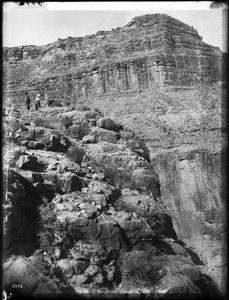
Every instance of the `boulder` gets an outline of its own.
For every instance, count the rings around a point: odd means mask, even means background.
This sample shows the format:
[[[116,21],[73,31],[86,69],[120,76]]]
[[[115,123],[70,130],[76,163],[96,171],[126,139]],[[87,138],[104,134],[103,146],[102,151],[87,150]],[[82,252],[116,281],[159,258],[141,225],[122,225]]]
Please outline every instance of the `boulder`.
[[[65,222],[66,218],[68,219],[69,227],[69,234],[75,239],[79,239],[87,241],[92,240],[96,240],[97,234],[97,220],[95,219],[89,219],[83,216],[78,216],[75,212],[71,212],[65,211],[67,212],[62,212],[58,215],[58,219],[62,222]]]
[[[44,181],[42,176],[41,174],[37,172],[33,172],[28,170],[19,170],[18,173],[27,180],[31,183],[39,182],[43,182]]]
[[[105,142],[113,143],[115,144],[120,137],[120,135],[116,132],[106,129],[102,128],[95,126],[97,127],[91,127],[90,130],[90,135],[95,137],[95,141],[98,142],[104,141]]]
[[[51,295],[60,295],[61,293],[57,285],[53,279],[44,276],[33,266],[29,262],[29,261],[23,258],[18,258],[13,261],[8,261],[3,265],[4,273],[4,284],[6,290],[15,291],[13,288],[14,285],[20,285],[16,290],[18,293],[19,289],[21,294],[32,296]]]
[[[83,261],[81,260],[76,260],[76,262],[73,268],[74,268],[74,272],[76,275],[83,274],[87,268],[89,264],[89,262],[84,260]]]
[[[63,273],[66,278],[71,278],[74,274],[74,267],[77,263],[76,264],[76,260],[68,258],[64,258],[66,259],[61,259],[56,262],[56,265],[60,268],[62,269]]]
[[[66,152],[67,150],[67,145],[66,145],[62,143],[61,144],[60,137],[54,134],[52,134],[47,137],[48,139],[47,143],[46,144],[46,149],[50,151],[59,152]]]
[[[130,244],[134,244],[142,238],[151,238],[156,235],[155,234],[153,230],[150,227],[144,220],[145,219],[136,218],[132,219],[131,214],[123,213],[118,215],[114,215],[115,220],[123,231]],[[126,214],[127,215],[129,216],[127,218]]]
[[[80,191],[82,188],[82,183],[79,177],[73,173],[69,172],[65,172],[63,175],[59,176],[56,177],[56,182],[55,182],[60,188],[64,193],[70,193],[76,191]]]
[[[185,264],[181,264],[183,265],[179,265],[179,267],[178,267],[181,273],[186,276],[190,279],[195,282],[201,281],[203,277],[201,272],[199,268],[197,267],[199,266],[193,266]]]
[[[98,180],[92,180],[87,187],[89,192],[93,193],[97,193],[104,194],[107,198],[108,199],[112,198],[117,192],[116,188],[110,185],[106,182],[105,182]]]
[[[178,255],[182,255],[186,257],[191,257],[189,253],[188,253],[186,249],[179,244],[175,242],[166,240],[166,242],[171,248],[171,249],[174,253],[174,254]]]
[[[11,167],[15,167],[18,160],[20,156],[26,154],[26,147],[22,146],[23,147],[16,147],[12,149],[12,148],[6,150],[4,154],[3,159],[4,165],[2,165],[7,167],[7,168]]]
[[[113,202],[115,207],[118,211],[123,210],[133,212],[132,216],[135,212],[139,217],[143,217],[147,222],[152,229],[158,234],[167,234],[172,233],[172,229],[170,221],[167,212],[163,206],[163,205],[154,200],[153,196],[146,195],[142,195],[137,191],[131,191],[128,189],[124,189],[121,196]],[[182,248],[184,251],[183,247]]]
[[[96,143],[96,139],[95,135],[87,135],[82,138],[82,142],[86,144],[92,143]]]
[[[126,245],[126,243],[123,239],[121,234],[120,229],[117,223],[112,216],[103,214],[97,217],[97,233],[100,238],[100,240],[103,244],[108,252],[112,250],[118,250],[123,247],[122,246]]]
[[[155,171],[151,170],[147,170],[143,168],[141,168],[133,171],[132,175],[132,179],[134,184],[134,187],[137,189],[141,189],[145,191],[151,191],[155,197],[160,197],[160,186],[159,179]]]
[[[81,126],[77,124],[73,124],[75,125],[70,126],[68,132],[69,130],[69,135],[74,138],[77,139],[79,139],[82,134],[81,131]]]
[[[75,163],[69,159],[67,158],[63,158],[65,159],[61,160],[61,165],[59,169],[58,167],[58,171],[62,170],[62,172],[70,171],[71,172],[78,173],[80,170],[80,166],[76,163]]]
[[[97,216],[98,209],[97,209],[96,205],[94,205],[90,203],[81,203],[80,205],[79,203],[79,208],[84,210],[86,211],[85,214],[89,219]]]
[[[38,149],[43,149],[45,148],[45,144],[41,142],[33,141],[29,141],[27,145],[26,145],[28,148],[37,150]]]
[[[92,277],[96,275],[100,270],[99,266],[95,265],[93,265],[91,264],[85,271],[85,275],[89,277]]]
[[[70,249],[69,250],[73,258],[77,260],[77,259],[80,260],[87,260],[87,258],[82,252],[82,251],[77,250],[79,249],[72,248]]]
[[[103,274],[99,272],[99,273],[96,274],[93,278],[93,282],[98,285],[102,285],[104,282],[104,278]]]
[[[51,182],[50,182],[44,181],[46,182],[35,182],[34,185],[35,189],[36,187],[36,192],[39,196],[43,196],[50,200],[54,198],[56,194],[62,193],[62,191],[55,183]]]
[[[21,155],[18,160],[16,165],[17,165],[18,168],[25,170],[30,170],[34,171],[38,169],[38,168],[42,166],[37,162],[37,157],[26,154],[27,155]]]
[[[88,278],[85,274],[81,274],[79,275],[74,275],[71,280],[71,283],[75,285],[75,284],[78,285],[85,283],[88,279]]]
[[[120,132],[118,131],[123,129],[123,127],[119,124],[114,122],[114,121],[109,118],[100,118],[97,122],[97,126],[102,128],[115,131]]]
[[[84,120],[80,121],[82,122],[78,122],[69,127],[68,132],[69,136],[74,138],[77,139],[81,139],[85,136],[88,135],[89,131],[89,123]]]

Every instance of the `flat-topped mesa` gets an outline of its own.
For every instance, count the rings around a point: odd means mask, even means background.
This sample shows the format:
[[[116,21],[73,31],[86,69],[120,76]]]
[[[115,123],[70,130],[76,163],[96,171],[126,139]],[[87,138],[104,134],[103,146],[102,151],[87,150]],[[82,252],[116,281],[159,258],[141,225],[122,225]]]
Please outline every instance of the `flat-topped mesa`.
[[[103,94],[126,90],[137,90],[166,85],[178,85],[183,84],[188,85],[203,81],[208,82],[222,80],[222,53],[219,48],[204,43],[196,30],[190,26],[165,14],[154,14],[137,17],[124,26],[108,31],[99,31],[95,34],[82,37],[69,37],[44,46],[28,46],[5,48],[3,50],[5,73],[4,83],[7,91],[18,92],[21,86],[29,90],[43,89],[52,92],[53,98],[66,98],[66,94],[71,98],[86,97],[93,94]]]

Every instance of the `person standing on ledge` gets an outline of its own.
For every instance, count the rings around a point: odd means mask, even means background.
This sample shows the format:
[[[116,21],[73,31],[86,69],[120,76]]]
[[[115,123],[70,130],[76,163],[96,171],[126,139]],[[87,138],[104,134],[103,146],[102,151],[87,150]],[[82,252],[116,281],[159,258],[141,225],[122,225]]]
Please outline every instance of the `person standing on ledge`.
[[[38,93],[37,95],[36,93],[35,104],[35,108],[37,111],[40,107],[41,109],[40,98],[40,93]]]
[[[27,90],[25,93],[25,99],[26,107],[28,110],[29,112],[30,108],[30,104],[31,100],[29,96]]]

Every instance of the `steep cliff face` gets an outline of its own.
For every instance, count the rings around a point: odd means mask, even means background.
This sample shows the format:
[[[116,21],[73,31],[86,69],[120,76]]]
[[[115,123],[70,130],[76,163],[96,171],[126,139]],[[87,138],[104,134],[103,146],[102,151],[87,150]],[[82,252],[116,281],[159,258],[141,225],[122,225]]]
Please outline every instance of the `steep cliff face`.
[[[214,277],[221,286],[225,283],[226,270],[225,269],[226,245],[226,207],[224,191],[225,192],[223,165],[225,164],[225,156],[221,153],[204,150],[195,150],[184,153],[175,152],[164,155],[159,155],[155,161],[155,168],[160,176],[160,181],[162,188],[162,196],[163,202],[172,218],[175,230],[179,238],[196,250],[203,263],[207,265],[210,272],[214,273]]]
[[[100,31],[95,34],[84,37],[61,39],[45,46],[26,46],[3,49],[5,73],[5,90],[9,95],[16,91],[27,89],[33,91],[38,89],[49,91],[51,98],[66,99],[76,99],[90,95],[112,93],[127,90],[136,90],[172,84],[192,84],[196,82],[218,81],[221,77],[221,50],[204,43],[194,28],[164,14],[155,14],[135,18],[122,28],[117,28],[110,31]]]

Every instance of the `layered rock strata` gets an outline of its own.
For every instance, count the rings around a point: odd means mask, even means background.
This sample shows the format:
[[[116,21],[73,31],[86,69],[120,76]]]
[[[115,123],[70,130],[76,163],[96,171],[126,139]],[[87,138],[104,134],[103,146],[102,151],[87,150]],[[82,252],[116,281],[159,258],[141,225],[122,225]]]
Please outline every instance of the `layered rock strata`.
[[[4,90],[8,96],[17,95],[18,102],[21,97],[20,90],[29,90],[34,93],[38,90],[42,92],[48,91],[50,99],[76,99],[91,95],[112,93],[129,90],[130,91],[173,84],[184,84],[189,85],[198,82],[208,82],[220,80],[222,75],[222,66],[221,62],[222,54],[220,50],[203,42],[197,31],[192,27],[164,14],[156,14],[137,17],[123,27],[114,29],[110,31],[100,31],[95,34],[83,37],[62,39],[44,46],[26,46],[10,48],[4,48],[3,52],[4,62]]]

